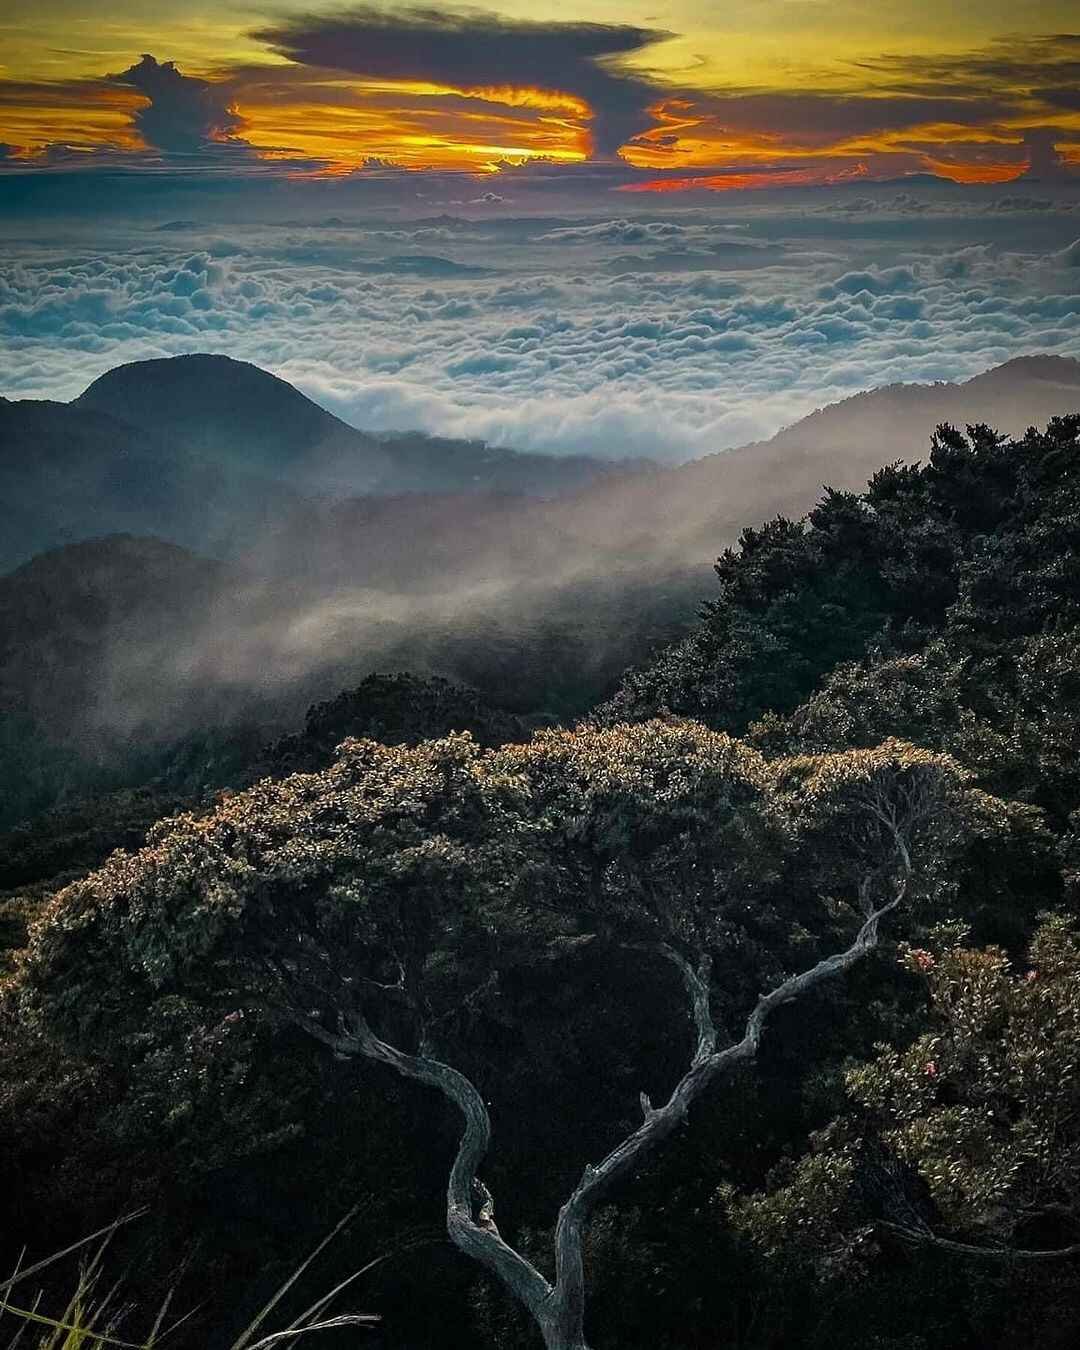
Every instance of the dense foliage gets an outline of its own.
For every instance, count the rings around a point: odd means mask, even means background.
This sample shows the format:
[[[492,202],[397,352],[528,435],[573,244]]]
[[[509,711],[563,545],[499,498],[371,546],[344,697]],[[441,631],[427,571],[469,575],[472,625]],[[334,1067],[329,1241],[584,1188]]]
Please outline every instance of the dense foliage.
[[[968,690],[983,686],[988,697],[1013,692],[1011,674],[1018,646],[1043,633],[1075,627],[1080,618],[1080,487],[1076,463],[1080,418],[1056,418],[1043,433],[1032,430],[1019,442],[1004,440],[985,427],[970,428],[969,437],[941,427],[924,466],[892,465],[877,472],[863,495],[830,491],[804,521],[775,520],[743,531],[737,550],[727,550],[716,565],[721,594],[705,606],[697,632],[626,678],[620,692],[597,713],[600,720],[617,721],[652,715],[664,709],[737,732],[764,714],[789,712],[814,692],[819,681],[841,662],[875,651],[915,653],[937,638],[965,663]]]
[[[903,947],[902,964],[926,986],[927,1028],[906,1046],[878,1045],[873,1059],[846,1070],[844,1113],[820,1132],[810,1155],[778,1168],[769,1191],[748,1198],[727,1194],[735,1224],[768,1254],[812,1269],[825,1287],[873,1279],[875,1269],[905,1251],[952,1263],[984,1280],[988,1269],[1003,1269],[1030,1296],[1004,1308],[1006,1343],[1057,1343],[1063,1327],[1075,1329],[1080,1287],[1080,1208],[1077,1201],[1080,1161],[1080,949],[1073,922],[1060,916],[1046,920],[1033,937],[1025,959],[1014,963],[1002,949],[970,949],[943,930],[927,947]]]
[[[413,1231],[437,1232],[458,1125],[436,1096],[364,1058],[341,1060],[319,1042],[359,1016],[410,1051],[434,1046],[475,1082],[493,1114],[494,1146],[484,1169],[503,1233],[549,1278],[550,1225],[582,1171],[641,1122],[640,1092],[660,1102],[686,1067],[691,1040],[685,992],[657,943],[708,975],[720,1039],[735,1039],[760,992],[847,943],[859,921],[859,895],[891,893],[898,859],[866,812],[871,799],[887,817],[932,779],[935,805],[910,831],[911,903],[890,920],[896,944],[774,1017],[757,1058],[700,1101],[669,1143],[604,1200],[585,1243],[592,1347],[739,1345],[747,1350],[964,1350],[1072,1346],[1080,1333],[1077,1056],[1080,961],[1073,922],[1080,871],[1080,419],[1069,417],[1011,443],[982,428],[939,432],[925,466],[883,468],[861,496],[830,492],[806,520],[750,528],[717,565],[720,590],[693,634],[634,672],[580,730],[537,732],[445,685],[384,679],[311,711],[304,733],[256,750],[217,782],[176,779],[162,787],[163,822],[147,796],[105,797],[69,824],[24,832],[9,855],[8,941],[34,929],[0,993],[0,1178],[16,1246],[55,1247],[136,1202],[152,1206],[141,1233],[116,1247],[148,1307],[186,1261],[180,1297],[245,1287],[253,1303],[359,1197],[340,1273]],[[533,1345],[529,1321],[493,1280],[445,1246],[390,1261],[362,1295],[386,1319],[371,1345]],[[226,1345],[247,1311],[232,1298],[191,1322],[190,1345]]]
[[[152,760],[152,772],[134,786],[88,795],[69,783],[65,802],[0,834],[0,953],[25,944],[26,923],[43,896],[100,865],[115,849],[138,849],[154,822],[180,811],[206,813],[220,793],[247,786],[261,778],[324,767],[332,761],[337,745],[350,737],[366,736],[392,745],[445,735],[454,730],[468,731],[484,746],[522,738],[526,723],[487,704],[474,692],[438,678],[425,679],[403,674],[369,676],[357,687],[310,708],[301,731],[268,741],[257,726],[241,725],[189,735],[161,750]],[[17,774],[20,761],[10,758],[4,762]]]

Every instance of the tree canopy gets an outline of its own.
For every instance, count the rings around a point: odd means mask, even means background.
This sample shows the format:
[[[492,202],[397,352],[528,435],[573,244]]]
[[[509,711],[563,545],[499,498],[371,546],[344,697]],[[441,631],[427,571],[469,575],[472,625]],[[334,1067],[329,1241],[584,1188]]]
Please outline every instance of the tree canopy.
[[[135,1072],[140,1100],[165,1120],[184,1119],[219,1079],[206,1071],[206,1059],[220,1054],[242,1070],[254,1026],[303,1032],[341,1057],[364,1056],[438,1090],[463,1113],[465,1129],[450,1176],[448,1221],[451,1240],[493,1272],[525,1304],[552,1347],[583,1347],[585,1227],[601,1194],[678,1126],[713,1078],[755,1055],[771,1011],[841,974],[876,945],[880,920],[900,905],[939,906],[951,887],[950,861],[964,828],[990,834],[1008,820],[1009,807],[971,789],[955,761],[893,740],[875,749],[768,761],[746,744],[691,723],[657,721],[615,729],[539,733],[529,744],[482,752],[467,733],[409,748],[348,741],[329,770],[262,783],[224,800],[210,816],[181,816],[158,825],[138,854],[115,854],[103,868],[59,892],[34,928],[20,979],[20,995],[44,1029],[80,1052]],[[666,1103],[656,1108],[641,1090],[642,1125],[586,1171],[559,1216],[554,1284],[499,1236],[489,1193],[477,1176],[492,1133],[483,1094],[499,1094],[498,1077],[478,1089],[454,1064],[474,1020],[514,1014],[501,989],[520,967],[549,962],[582,943],[627,947],[672,963],[684,983],[697,1041]],[[747,1022],[742,1036],[722,1037],[713,1010]]]

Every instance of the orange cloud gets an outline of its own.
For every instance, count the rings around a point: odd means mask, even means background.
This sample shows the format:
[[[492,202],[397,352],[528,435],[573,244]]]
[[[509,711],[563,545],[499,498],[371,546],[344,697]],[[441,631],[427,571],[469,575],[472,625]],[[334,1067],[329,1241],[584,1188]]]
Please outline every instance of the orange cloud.
[[[841,169],[830,170],[822,167],[771,170],[766,172],[741,172],[734,170],[712,175],[691,175],[657,179],[620,186],[619,191],[638,193],[674,193],[692,191],[734,191],[757,189],[834,185],[868,177],[869,171],[867,164],[860,163]]]
[[[125,156],[160,169],[174,163],[257,167],[276,172],[344,173],[378,159],[406,169],[487,173],[537,160],[568,166],[590,160],[648,175],[625,191],[668,192],[833,184],[854,175],[885,178],[923,170],[963,183],[1005,182],[1024,174],[1071,177],[1080,158],[1080,118],[1059,40],[1022,44],[1010,59],[1000,43],[986,53],[952,58],[888,58],[866,63],[866,88],[825,91],[805,88],[708,90],[667,87],[658,77],[617,64],[667,36],[655,30],[617,25],[533,23],[474,12],[458,15],[418,9],[391,15],[364,9],[322,19],[300,18],[257,35],[284,60],[188,73],[147,56],[120,76],[78,81],[0,82],[0,137],[8,163],[48,163],[48,146]]]
[[[942,160],[926,157],[926,164],[930,171],[957,183],[974,184],[992,184],[1012,181],[1022,176],[1028,167],[1026,163],[963,162]]]
[[[584,160],[589,150],[587,128],[568,117],[549,116],[549,110],[580,114],[580,102],[547,91],[510,87],[462,91],[423,84],[366,86],[341,80],[334,82],[332,99],[325,85],[315,90],[291,89],[284,95],[272,86],[256,85],[242,91],[241,104],[246,142],[266,154],[290,153],[326,161],[329,174],[347,171],[371,158],[391,160],[402,167],[477,171],[491,168],[499,161],[519,162],[538,157],[569,162]]]
[[[21,147],[23,158],[51,144],[82,148],[89,152],[99,145],[130,152],[145,149],[145,143],[135,127],[134,116],[144,101],[134,91],[90,81],[54,85],[44,82],[0,82],[0,140]]]

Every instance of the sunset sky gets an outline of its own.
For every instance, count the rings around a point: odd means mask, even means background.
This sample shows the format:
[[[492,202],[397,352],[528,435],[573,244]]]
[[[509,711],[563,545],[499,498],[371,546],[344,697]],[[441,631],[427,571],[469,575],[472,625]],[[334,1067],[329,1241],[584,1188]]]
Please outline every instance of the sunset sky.
[[[0,163],[10,172],[56,172],[98,167],[154,173],[317,176],[400,174],[404,169],[498,176],[531,164],[553,176],[605,165],[610,191],[674,191],[841,183],[928,173],[966,183],[1067,180],[1080,172],[1080,35],[1075,0],[1037,0],[1021,7],[1003,0],[879,0],[734,0],[730,3],[587,0],[570,12],[565,4],[509,0],[495,8],[439,8],[245,3],[208,5],[162,0],[152,9],[140,0],[15,0],[0,20]]]
[[[211,351],[258,363],[366,431],[422,430],[546,452],[688,458],[763,437],[821,405],[888,382],[965,379],[1019,354],[1080,354],[1080,23],[1075,0],[828,0],[581,0],[505,0],[496,8],[338,6],[312,0],[8,0],[0,3],[0,397],[70,398],[112,366],[149,357]]]

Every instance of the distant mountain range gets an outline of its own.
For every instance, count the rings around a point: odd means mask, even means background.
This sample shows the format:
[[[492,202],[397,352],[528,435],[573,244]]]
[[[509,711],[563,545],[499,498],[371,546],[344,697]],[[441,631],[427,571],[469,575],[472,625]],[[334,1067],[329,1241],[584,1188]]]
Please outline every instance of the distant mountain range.
[[[924,459],[935,425],[984,422],[1011,434],[1080,408],[1080,361],[1043,356],[1017,359],[962,384],[898,385],[860,394],[814,414],[768,440],[669,469],[530,455],[419,436],[373,437],[347,427],[285,383],[252,367],[218,357],[187,357],[120,367],[69,404],[0,401],[0,567],[22,563],[0,579],[0,717],[27,718],[41,733],[94,754],[116,738],[164,735],[247,715],[295,720],[307,702],[332,695],[378,669],[443,674],[472,685],[505,706],[563,717],[602,697],[624,668],[678,633],[710,590],[709,565],[744,527],[780,513],[799,517],[827,486],[857,490],[887,461]]]
[[[577,489],[589,482],[640,467],[582,456],[557,457],[489,447],[483,442],[441,439],[416,433],[372,435],[354,429],[316,405],[288,383],[252,365],[219,356],[197,355],[132,363],[107,372],[71,403],[0,399],[0,569],[8,569],[47,548],[117,531],[156,535],[211,554],[231,553],[257,539],[273,520],[305,502],[388,494],[477,492],[546,497]]]
[[[768,440],[725,451],[676,467],[610,475],[553,499],[507,501],[484,495],[453,501],[435,496],[343,502],[282,517],[279,530],[264,537],[249,562],[257,572],[272,571],[278,558],[290,559],[291,575],[317,576],[336,587],[356,580],[404,592],[501,588],[511,582],[549,587],[623,573],[695,571],[707,583],[707,566],[744,526],[779,514],[802,516],[827,486],[858,490],[883,463],[925,458],[933,430],[944,421],[961,428],[980,421],[1013,435],[1057,415],[1080,410],[1080,361],[1052,356],[1019,358],[961,384],[892,385],[857,395],[808,416]]]
[[[1080,362],[1055,356],[1020,357],[962,384],[894,385],[859,394],[808,416],[770,439],[666,470],[646,462],[532,454],[412,433],[375,436],[349,427],[282,380],[249,364],[218,356],[195,355],[126,364],[103,375],[72,403],[0,400],[0,570],[8,570],[47,548],[115,532],[151,535],[215,556],[251,555],[265,568],[270,551],[293,553],[305,535],[303,569],[374,578],[413,589],[418,559],[400,556],[422,537],[447,568],[502,577],[508,556],[512,566],[577,570],[579,555],[586,567],[634,564],[645,557],[704,563],[733,528],[780,511],[800,513],[825,484],[855,488],[884,461],[920,457],[936,424],[982,421],[1010,434],[1080,406]],[[466,558],[457,539],[466,527],[471,535]]]
[[[963,431],[969,424],[984,423],[1004,434],[1017,435],[1056,416],[1080,412],[1080,360],[1049,355],[1016,358],[962,383],[895,384],[860,393],[815,412],[766,440],[701,458],[677,467],[588,488],[564,503],[553,504],[549,513],[567,529],[597,539],[596,520],[606,521],[606,534],[618,537],[619,549],[670,561],[708,561],[745,526],[781,514],[799,517],[809,509],[825,486],[858,491],[884,463],[925,459],[934,429],[945,422]]]

